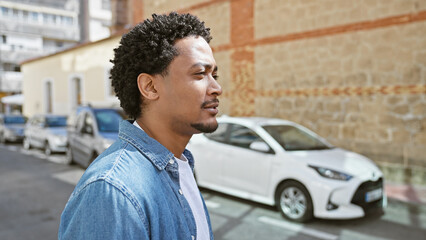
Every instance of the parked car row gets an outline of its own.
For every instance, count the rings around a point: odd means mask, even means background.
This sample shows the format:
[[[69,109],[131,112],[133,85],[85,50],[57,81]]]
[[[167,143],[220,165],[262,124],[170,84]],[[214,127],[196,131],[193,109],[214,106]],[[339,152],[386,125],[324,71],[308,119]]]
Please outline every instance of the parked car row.
[[[361,155],[335,147],[317,134],[302,126],[290,121],[267,118],[240,118],[223,116],[218,119],[219,127],[214,133],[194,135],[187,146],[196,159],[195,174],[199,186],[242,198],[277,207],[284,217],[292,221],[304,222],[314,218],[346,219],[362,217],[372,212],[381,211],[386,204],[386,197],[383,190],[384,183],[383,174],[373,161]],[[25,125],[26,119],[22,115],[0,116],[0,141],[16,141],[23,140],[23,144],[26,149],[34,147],[43,149],[48,156],[53,152],[65,152],[68,164],[75,163],[86,167],[118,138],[119,123],[125,116],[123,110],[104,108],[81,107],[69,117],[47,114],[34,116]]]
[[[53,153],[66,153],[68,164],[76,163],[84,167],[88,167],[92,161],[118,138],[118,133],[119,123],[125,116],[124,112],[120,109],[108,108],[96,108],[88,106],[77,107],[75,112],[68,117],[63,115],[47,114],[38,114],[33,116],[27,122],[27,118],[19,114],[4,114],[0,115],[0,142],[4,143],[9,142],[22,142],[25,149],[29,149],[33,148],[42,149],[47,156]]]
[[[24,129],[27,118],[19,114],[1,114],[0,117],[0,141],[1,143],[12,142],[17,142],[21,141],[24,137]]]

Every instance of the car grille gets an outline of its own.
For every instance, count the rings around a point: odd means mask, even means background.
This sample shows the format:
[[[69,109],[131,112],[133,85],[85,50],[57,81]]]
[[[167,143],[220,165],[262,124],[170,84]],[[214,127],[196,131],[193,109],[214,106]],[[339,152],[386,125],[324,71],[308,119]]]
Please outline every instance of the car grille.
[[[366,193],[373,190],[380,188],[384,189],[383,188],[383,180],[384,179],[380,178],[376,181],[367,181],[361,184],[356,191],[351,201],[351,203],[352,203],[361,207],[362,207],[366,215],[367,214],[377,211],[378,209],[382,209],[383,201],[383,197],[377,200],[370,202],[366,202],[365,197]]]

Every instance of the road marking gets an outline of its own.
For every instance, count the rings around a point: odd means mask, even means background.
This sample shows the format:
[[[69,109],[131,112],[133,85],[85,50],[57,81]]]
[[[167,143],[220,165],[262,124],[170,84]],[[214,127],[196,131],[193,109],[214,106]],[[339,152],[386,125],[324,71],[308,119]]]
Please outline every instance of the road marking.
[[[206,200],[205,203],[208,208],[212,208],[215,209],[220,207],[220,204],[212,201]]]
[[[63,172],[53,174],[52,177],[64,182],[69,183],[75,185],[77,184],[84,172],[84,170],[80,169],[76,169],[74,170]]]
[[[272,225],[283,228],[299,233],[320,239],[329,240],[337,240],[339,236],[324,232],[313,229],[307,228],[302,225],[297,224],[293,223],[264,216],[260,216],[257,220],[263,223]]]
[[[33,152],[33,154],[32,155],[41,159],[47,159],[46,155],[42,153],[38,152]]]
[[[56,156],[51,156],[47,157],[47,160],[51,162],[61,164],[65,164],[66,162],[66,157],[62,155],[54,155]]]
[[[16,146],[7,146],[7,149],[13,151],[18,151],[19,148]]]

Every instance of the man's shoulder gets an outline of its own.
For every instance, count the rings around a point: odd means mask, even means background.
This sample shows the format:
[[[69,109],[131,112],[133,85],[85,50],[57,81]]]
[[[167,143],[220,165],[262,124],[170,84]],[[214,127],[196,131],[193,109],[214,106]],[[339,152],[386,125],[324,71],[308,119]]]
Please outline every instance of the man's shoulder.
[[[130,191],[141,183],[152,183],[152,178],[159,173],[157,170],[152,164],[145,155],[140,152],[132,145],[124,141],[118,140],[116,143],[100,155],[86,170],[75,189],[76,194],[94,182],[107,184],[119,189],[127,189]],[[146,181],[150,179],[151,181]]]

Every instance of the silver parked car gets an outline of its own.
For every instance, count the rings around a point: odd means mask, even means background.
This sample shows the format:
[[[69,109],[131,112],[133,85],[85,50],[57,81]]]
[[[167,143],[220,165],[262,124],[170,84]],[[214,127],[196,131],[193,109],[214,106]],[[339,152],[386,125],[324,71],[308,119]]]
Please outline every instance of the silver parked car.
[[[77,109],[76,114],[70,117],[68,125],[68,140],[67,159],[69,164],[76,163],[84,167],[88,167],[92,161],[115,141],[118,137],[119,123],[125,116],[122,109],[106,108],[81,107]]]
[[[9,141],[12,142],[17,142],[22,141],[24,134],[24,129],[27,118],[22,115],[18,114],[3,114],[1,115],[0,116],[0,142],[5,143]]]
[[[49,155],[54,152],[66,152],[67,140],[67,134],[66,129],[67,117],[61,115],[43,114],[39,114],[41,115],[36,115],[29,120],[25,128],[24,139],[23,144],[25,149],[29,149],[33,147],[44,149],[45,154]]]

